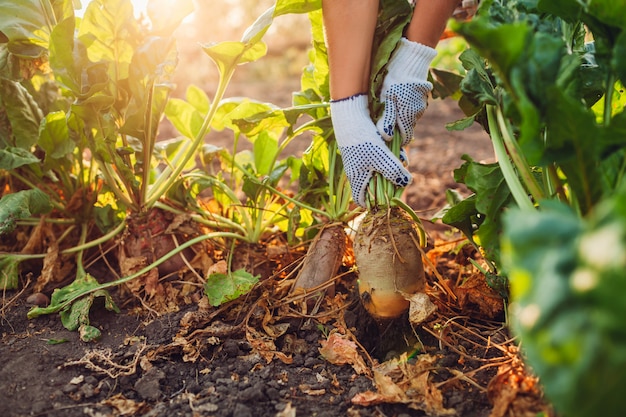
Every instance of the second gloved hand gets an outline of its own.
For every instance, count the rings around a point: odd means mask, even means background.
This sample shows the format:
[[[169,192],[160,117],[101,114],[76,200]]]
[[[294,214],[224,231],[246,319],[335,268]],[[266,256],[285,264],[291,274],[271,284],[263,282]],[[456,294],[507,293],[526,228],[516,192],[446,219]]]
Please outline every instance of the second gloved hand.
[[[365,198],[367,186],[374,172],[379,172],[386,178],[398,186],[407,186],[412,180],[410,174],[403,166],[399,159],[395,157],[386,144],[377,130],[369,115],[368,98],[366,94],[360,94],[331,102],[331,115],[336,138],[346,174],[351,185],[353,200],[362,207],[366,207]]]
[[[407,144],[413,137],[415,125],[426,109],[428,96],[433,87],[427,80],[429,66],[436,54],[433,48],[402,38],[390,60],[384,80],[380,98],[385,107],[383,115],[377,123],[377,127],[384,139],[389,140],[393,137],[396,126],[400,131],[403,146]]]

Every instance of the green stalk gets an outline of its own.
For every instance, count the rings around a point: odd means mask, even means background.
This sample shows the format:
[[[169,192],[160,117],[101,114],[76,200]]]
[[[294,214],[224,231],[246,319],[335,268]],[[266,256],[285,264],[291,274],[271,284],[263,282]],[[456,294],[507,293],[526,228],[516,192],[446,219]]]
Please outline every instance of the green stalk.
[[[534,210],[534,206],[530,200],[526,191],[521,183],[509,158],[498,126],[497,119],[496,109],[494,105],[487,105],[486,107],[488,118],[488,122],[494,151],[506,182],[513,196],[519,207],[523,210]]]
[[[146,108],[144,116],[144,138],[142,158],[142,181],[140,185],[140,190],[141,200],[140,205],[148,200],[148,184],[149,184],[151,160],[154,147],[154,142],[152,120],[152,106],[154,91],[154,80],[151,80],[148,90],[148,96]],[[144,207],[140,207],[142,210]]]
[[[98,291],[114,287],[131,281],[139,277],[153,269],[177,254],[194,245],[205,240],[211,239],[226,238],[241,239],[242,237],[238,234],[226,232],[216,232],[199,236],[184,243],[174,249],[145,267],[133,274],[119,279],[101,284],[97,286],[75,292],[72,297],[61,303],[44,308],[38,307],[33,308],[26,314],[29,319],[35,318],[41,315],[55,313],[64,309],[80,298]]]
[[[98,238],[88,242],[85,242],[85,240],[81,240],[79,244],[70,248],[60,251],[61,254],[70,254],[83,251],[109,241],[111,239],[124,230],[125,226],[125,221],[122,221],[118,226],[106,234]],[[21,254],[9,254],[17,259],[42,259],[46,257],[46,254]],[[1,255],[9,255],[5,253]],[[86,227],[86,224],[82,226]]]
[[[276,161],[276,159],[285,149],[291,142],[294,139],[307,130],[312,126],[316,126],[322,121],[330,119],[330,116],[325,116],[317,119],[313,119],[303,124],[296,129],[280,144],[276,153],[274,156],[271,166],[273,167]],[[310,109],[323,108],[328,107],[328,104],[324,103],[323,104],[319,104],[294,107],[283,109],[284,112],[297,109],[297,110]]]
[[[611,121],[612,113],[612,105],[615,83],[616,82],[614,72],[610,72],[607,76],[607,90],[604,95],[605,96],[605,100],[603,112],[603,126],[608,127]]]
[[[347,178],[343,169],[338,178],[336,177],[337,165],[339,156],[337,148],[337,144],[334,140],[329,143],[328,155],[329,153],[329,171],[328,182],[329,186],[328,193],[328,201],[324,201],[324,210],[329,220],[336,220],[349,219],[352,215],[348,213],[350,198],[350,194],[347,185],[348,185]]]
[[[196,222],[213,228],[220,229],[225,228],[235,230],[245,235],[246,231],[241,225],[225,217],[211,213],[211,217],[216,220],[210,220],[199,214],[191,214],[191,218]],[[166,204],[157,201],[154,206],[155,207],[172,213],[176,215],[188,215],[189,213],[185,211],[179,210]]]
[[[272,193],[277,195],[286,200],[300,207],[308,210],[316,214],[330,219],[331,215],[327,211],[321,210],[303,203],[303,202],[287,195],[279,190],[269,185],[264,183],[259,184],[271,191]]]
[[[368,186],[368,191],[366,199],[366,205],[368,211],[383,209],[392,205],[392,200],[400,198],[404,190],[404,187],[399,187],[395,185],[390,181],[385,178],[382,174],[375,172],[372,177]],[[399,158],[401,147],[402,139],[397,128],[391,141],[387,145],[395,156]]]
[[[100,171],[103,175],[106,183],[118,200],[126,206],[130,208],[137,206],[132,200],[129,195],[126,194],[123,189],[119,187],[116,178],[120,178],[120,182],[125,183],[119,176],[113,174],[110,170],[109,164],[102,162]]]
[[[509,155],[519,173],[527,188],[530,192],[536,202],[538,202],[546,197],[536,181],[528,164],[512,132],[510,124],[505,119],[500,107],[496,107],[496,115],[500,133],[504,144]]]
[[[44,188],[48,191],[48,195],[51,197],[50,202],[57,210],[61,211],[65,211],[65,207],[61,203],[58,194],[47,185],[43,182],[41,182],[42,188]],[[27,185],[31,189],[35,189],[40,188],[34,183],[29,180],[23,176],[14,171],[12,171],[10,175],[15,178]]]
[[[99,171],[104,175],[106,184],[123,204],[130,208],[139,209],[133,197],[136,197],[132,185],[127,182],[123,175],[118,175],[110,165],[110,164],[97,157],[93,159],[98,162],[101,168]],[[90,132],[88,139],[92,143],[90,147],[92,149],[96,149],[95,143],[95,139]],[[105,132],[105,127],[101,123],[101,118],[97,118],[98,128],[101,132]],[[107,143],[107,148],[111,155],[114,155],[116,151],[114,147]],[[124,188],[119,186],[120,183],[124,185]]]
[[[77,276],[82,276],[84,273],[83,259],[84,249],[84,245],[86,241],[87,233],[88,230],[86,222],[81,225],[81,235],[80,235],[78,248],[76,256]]]
[[[231,66],[225,73],[220,73],[219,81],[217,90],[208,112],[204,119],[203,123],[188,149],[184,148],[180,161],[177,161],[174,170],[168,165],[154,183],[150,189],[145,203],[146,207],[151,207],[158,199],[162,197],[175,182],[182,171],[191,158],[195,156],[195,152],[201,145],[222,99],[224,95],[226,88],[236,68]]]

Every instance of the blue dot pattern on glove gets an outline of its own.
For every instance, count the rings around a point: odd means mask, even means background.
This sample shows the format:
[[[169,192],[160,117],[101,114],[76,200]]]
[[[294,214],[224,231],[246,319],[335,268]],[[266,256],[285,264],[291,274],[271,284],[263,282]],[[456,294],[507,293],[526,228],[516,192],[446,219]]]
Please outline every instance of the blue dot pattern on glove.
[[[387,146],[369,115],[368,98],[367,94],[362,93],[343,99],[331,101],[331,115],[337,144],[342,157],[344,168],[352,189],[353,200],[362,207],[366,207],[365,200],[366,189],[374,172],[379,172],[390,181],[400,186],[407,186],[412,180],[409,172]]]
[[[353,200],[363,207],[365,204],[365,191],[374,171],[380,172],[386,178],[393,182],[398,186],[406,186],[410,183],[411,179],[406,170],[396,163],[394,158],[389,156],[391,153],[384,143],[381,137],[381,145],[368,142],[346,147],[339,147],[345,171],[351,185],[352,189]]]
[[[424,113],[428,104],[428,95],[432,88],[431,82],[422,82],[418,83],[414,83],[392,84],[382,98],[385,105],[383,116],[378,125],[381,130],[385,139],[390,140],[393,136],[396,124],[403,139],[402,143],[405,145],[413,138],[414,129],[418,120]]]

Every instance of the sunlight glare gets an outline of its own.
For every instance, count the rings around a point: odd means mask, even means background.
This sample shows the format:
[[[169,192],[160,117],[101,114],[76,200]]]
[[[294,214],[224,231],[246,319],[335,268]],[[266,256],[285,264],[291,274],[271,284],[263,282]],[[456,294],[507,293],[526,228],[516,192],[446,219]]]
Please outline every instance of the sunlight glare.
[[[133,7],[135,17],[139,18],[142,13],[145,15],[146,13],[148,0],[131,0]],[[81,0],[82,8],[75,11],[77,16],[83,16],[84,12],[91,0]]]

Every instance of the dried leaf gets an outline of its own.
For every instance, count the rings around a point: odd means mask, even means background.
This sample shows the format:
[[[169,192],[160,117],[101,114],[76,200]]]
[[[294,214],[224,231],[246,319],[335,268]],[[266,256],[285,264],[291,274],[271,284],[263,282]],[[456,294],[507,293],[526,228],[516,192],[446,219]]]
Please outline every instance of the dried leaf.
[[[226,274],[228,271],[228,266],[225,260],[220,260],[209,267],[206,273],[206,277],[207,276],[214,274]]]
[[[21,253],[24,254],[32,254],[39,253],[43,250],[45,237],[50,235],[53,236],[50,230],[50,223],[46,222],[44,217],[42,217],[39,223],[31,230],[26,243],[22,248]]]
[[[143,410],[145,406],[145,402],[136,402],[132,400],[125,397],[121,393],[107,399],[102,402],[105,405],[109,406],[117,411],[120,416],[133,415],[140,415]]]
[[[365,374],[369,373],[369,370],[361,356],[358,352],[356,343],[348,339],[348,336],[333,331],[326,340],[319,341],[322,346],[319,350],[322,356],[331,363],[337,365],[350,364],[358,374]]]
[[[443,405],[443,395],[429,380],[429,370],[434,364],[437,358],[431,355],[419,355],[415,363],[408,363],[406,353],[399,358],[385,362],[373,368],[374,374],[374,381],[378,392],[369,391],[358,394],[351,399],[353,404],[368,406],[383,403],[400,403],[407,404],[410,408],[423,411],[430,416],[447,416],[456,414],[455,409],[446,409]]]
[[[407,297],[410,303],[409,314],[409,322],[414,325],[418,325],[422,323],[428,319],[437,309],[436,305],[432,303],[432,302],[427,294],[421,292],[417,292],[419,293],[412,294]]]
[[[312,396],[319,396],[324,395],[326,394],[326,390],[322,388],[323,389],[316,389],[307,384],[301,384],[300,386],[299,384],[299,389],[305,394]]]
[[[284,363],[289,364],[293,362],[293,358],[290,356],[278,351],[274,342],[274,340],[254,329],[248,327],[248,331],[246,333],[246,338],[256,352],[269,363],[275,358],[279,359]]]
[[[265,302],[260,302],[260,306],[264,309],[265,313],[262,320],[262,326],[265,332],[271,337],[275,339],[285,334],[289,328],[289,324],[285,323],[273,324],[274,320],[275,321],[273,316]]]
[[[472,309],[476,310],[481,314],[490,319],[495,318],[503,312],[504,305],[502,297],[494,290],[488,286],[482,274],[474,274],[467,279],[462,285],[455,288],[454,292],[458,298],[459,306],[463,309]]]
[[[525,369],[523,363],[517,358],[513,362],[499,366],[497,375],[489,382],[487,395],[493,406],[492,410],[489,417],[534,417],[542,413],[546,416],[550,416],[555,415],[550,408],[542,399],[542,393],[537,378],[528,374]]]

